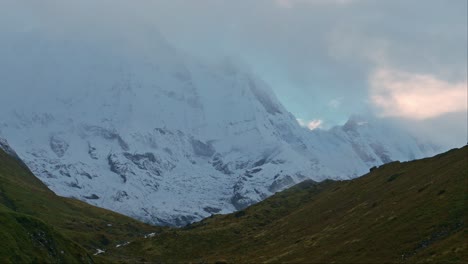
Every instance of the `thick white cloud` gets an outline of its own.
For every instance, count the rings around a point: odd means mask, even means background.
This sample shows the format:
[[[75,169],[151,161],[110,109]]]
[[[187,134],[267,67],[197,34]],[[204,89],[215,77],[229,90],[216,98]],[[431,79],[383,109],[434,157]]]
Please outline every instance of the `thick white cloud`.
[[[467,93],[468,87],[467,81],[455,82],[450,82],[438,79],[437,77],[429,74],[414,74],[391,69],[378,69],[372,75],[370,81],[370,97],[372,102],[379,112],[379,115],[386,117],[401,117],[411,119],[425,119],[438,117],[445,114],[451,113],[468,111],[467,103],[468,97]]]
[[[148,40],[148,32],[160,32],[169,42],[193,55],[210,60],[217,60],[225,56],[235,57],[246,62],[273,87],[279,98],[292,113],[307,120],[313,120],[320,116],[321,126],[328,127],[344,122],[351,114],[364,114],[428,120],[435,116],[453,111],[466,111],[459,99],[461,85],[466,83],[467,65],[467,0],[461,0],[380,0],[192,0],[98,0],[0,0],[0,49],[5,42],[1,40],[10,36],[9,32],[35,32],[42,36],[49,34],[62,39],[78,38],[88,44],[113,39],[102,47],[120,48],[115,44],[125,42],[125,47],[141,50],[154,44]],[[461,135],[466,126],[466,120],[450,118],[451,122],[455,122],[448,136]],[[425,123],[440,126],[439,117]],[[431,109],[419,110],[431,104]],[[430,90],[431,96],[424,95]]]

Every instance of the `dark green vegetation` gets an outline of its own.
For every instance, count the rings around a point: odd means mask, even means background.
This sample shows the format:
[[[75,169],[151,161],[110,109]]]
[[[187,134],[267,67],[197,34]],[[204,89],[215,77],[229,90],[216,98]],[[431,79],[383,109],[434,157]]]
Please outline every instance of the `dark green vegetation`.
[[[0,260],[20,261],[79,262],[140,262],[161,263],[174,262],[213,263],[218,262],[237,263],[241,262],[366,263],[467,263],[467,233],[466,229],[468,192],[468,146],[430,158],[406,163],[394,162],[373,170],[365,176],[349,181],[304,182],[244,210],[228,215],[217,215],[181,229],[160,228],[150,227],[120,215],[73,200],[58,197],[49,191],[16,161],[0,152],[0,244]],[[96,248],[106,249],[106,253],[97,257],[92,255]],[[153,238],[142,238],[144,233],[156,232]],[[128,245],[116,248],[115,244],[130,241]]]

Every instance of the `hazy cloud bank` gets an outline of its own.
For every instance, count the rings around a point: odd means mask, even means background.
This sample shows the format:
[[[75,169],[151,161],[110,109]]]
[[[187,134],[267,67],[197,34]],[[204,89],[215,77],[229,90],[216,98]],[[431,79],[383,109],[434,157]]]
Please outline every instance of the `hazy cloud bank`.
[[[467,142],[466,105],[467,62],[467,0],[398,0],[386,1],[364,0],[199,0],[142,0],[138,1],[118,0],[5,0],[0,2],[0,48],[3,38],[10,38],[24,32],[35,32],[43,37],[49,37],[63,40],[78,39],[84,43],[112,48],[123,48],[137,52],[158,42],[150,38],[160,39],[157,35],[161,34],[170,42],[189,53],[207,60],[218,60],[226,56],[235,57],[246,62],[270,84],[287,108],[307,125],[327,128],[343,122],[353,113],[396,119],[404,126],[418,133],[439,139],[442,134],[454,139],[452,145]],[[450,131],[440,132],[448,127]]]

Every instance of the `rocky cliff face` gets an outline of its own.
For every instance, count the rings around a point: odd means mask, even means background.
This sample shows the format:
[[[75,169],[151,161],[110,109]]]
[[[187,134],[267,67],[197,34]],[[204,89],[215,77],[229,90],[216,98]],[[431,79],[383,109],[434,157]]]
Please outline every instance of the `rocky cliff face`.
[[[72,197],[155,224],[182,225],[216,213],[228,213],[264,199],[274,193],[306,179],[318,181],[328,178],[343,179],[355,177],[367,171],[371,167],[394,160],[408,160],[434,154],[434,149],[395,129],[376,123],[353,119],[343,126],[326,131],[310,131],[300,127],[296,120],[278,101],[269,87],[248,70],[228,61],[215,65],[203,64],[179,52],[158,36],[151,37],[152,45],[146,49],[133,49],[124,42],[111,49],[104,48],[96,44],[77,41],[64,42],[27,33],[22,33],[21,37],[8,38],[21,41],[10,45],[3,44],[0,54],[5,59],[0,62],[0,85],[7,95],[0,98],[0,135],[8,139],[19,155],[33,172],[57,194]]]

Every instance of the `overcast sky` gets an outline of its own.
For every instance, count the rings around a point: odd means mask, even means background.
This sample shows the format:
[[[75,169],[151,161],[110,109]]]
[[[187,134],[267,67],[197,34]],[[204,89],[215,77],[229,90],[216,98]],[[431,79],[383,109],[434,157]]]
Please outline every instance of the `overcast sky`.
[[[250,64],[253,70],[271,85],[280,100],[305,126],[327,128],[344,122],[352,114],[372,115],[381,118],[389,118],[418,132],[444,140],[450,145],[467,143],[467,0],[153,0],[41,0],[0,0],[0,31],[27,30],[38,25],[57,31],[69,31],[77,27],[88,32],[87,36],[100,35],[113,31],[135,31],[142,27],[155,27],[173,44],[191,54],[207,60],[217,60],[227,56],[236,58]]]

